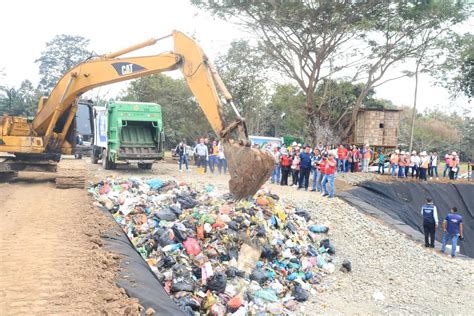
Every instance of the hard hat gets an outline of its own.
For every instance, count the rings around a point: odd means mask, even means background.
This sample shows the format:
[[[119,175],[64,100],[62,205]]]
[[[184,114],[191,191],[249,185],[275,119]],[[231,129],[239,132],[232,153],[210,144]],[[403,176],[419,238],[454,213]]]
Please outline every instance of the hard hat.
[[[297,144],[298,143],[294,142],[293,141],[292,146],[297,146]]]
[[[397,153],[398,155],[399,151],[398,148],[397,150],[396,148],[395,153]]]
[[[369,147],[369,144],[366,144],[366,147]]]
[[[404,155],[405,153],[405,151],[401,151],[401,154]]]
[[[302,147],[301,143],[298,143],[297,145],[298,147]]]
[[[453,157],[454,156],[457,156],[457,153],[456,152],[452,152]]]
[[[422,156],[426,156],[428,154],[424,151],[423,151],[419,154]]]
[[[413,155],[416,155],[417,153],[414,149],[412,152]]]

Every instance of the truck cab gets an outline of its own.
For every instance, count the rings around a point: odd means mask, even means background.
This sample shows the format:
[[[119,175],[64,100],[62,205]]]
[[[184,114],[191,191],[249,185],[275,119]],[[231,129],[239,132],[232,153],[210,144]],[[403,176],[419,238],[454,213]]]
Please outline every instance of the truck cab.
[[[92,155],[92,162],[97,163],[101,159],[104,169],[115,169],[117,163],[120,162],[130,163],[135,161],[140,169],[151,169],[154,162],[164,158],[164,134],[161,107],[159,104],[153,103],[115,101],[110,103],[105,107],[94,107],[93,113],[94,117],[94,135]]]

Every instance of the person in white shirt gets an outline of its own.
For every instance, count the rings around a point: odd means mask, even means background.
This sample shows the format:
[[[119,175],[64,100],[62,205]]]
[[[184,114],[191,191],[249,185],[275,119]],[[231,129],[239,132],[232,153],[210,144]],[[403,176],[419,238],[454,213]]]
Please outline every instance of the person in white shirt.
[[[219,142],[218,147],[218,171],[220,175],[222,170],[225,175],[227,171],[227,164],[224,152],[224,150],[223,146],[221,142]]]
[[[419,169],[421,161],[420,157],[418,156],[416,151],[413,151],[412,154],[411,158],[410,156],[410,161],[412,165],[412,169],[411,176],[413,178],[416,176],[417,179],[419,176]]]
[[[438,170],[438,157],[437,152],[434,152],[431,157],[431,178],[436,175],[436,179],[439,179]]]

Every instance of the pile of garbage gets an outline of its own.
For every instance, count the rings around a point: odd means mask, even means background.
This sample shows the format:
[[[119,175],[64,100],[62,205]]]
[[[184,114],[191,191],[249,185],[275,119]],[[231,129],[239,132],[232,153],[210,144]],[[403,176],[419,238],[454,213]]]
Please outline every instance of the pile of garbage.
[[[182,309],[190,315],[206,313],[213,315],[241,315],[261,313],[282,314],[297,311],[300,303],[317,294],[317,286],[325,275],[334,272],[336,266],[331,262],[336,250],[327,237],[329,226],[313,222],[308,211],[283,204],[277,195],[262,191],[258,192],[255,199],[234,203],[231,194],[220,192],[210,184],[198,190],[187,184],[156,179],[146,180],[138,178],[107,178],[88,190],[95,197],[97,205],[108,209],[123,229],[137,250],[147,262],[167,292]]]

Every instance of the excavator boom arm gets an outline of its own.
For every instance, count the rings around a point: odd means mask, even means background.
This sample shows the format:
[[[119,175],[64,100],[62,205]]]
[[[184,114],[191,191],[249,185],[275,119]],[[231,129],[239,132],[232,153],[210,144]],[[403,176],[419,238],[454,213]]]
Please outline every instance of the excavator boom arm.
[[[8,116],[0,120],[0,151],[10,152],[20,157],[25,157],[43,159],[49,155],[56,157],[61,153],[71,153],[73,148],[71,143],[66,140],[77,110],[77,102],[82,94],[96,87],[180,68],[188,85],[215,132],[222,140],[231,178],[229,182],[230,191],[238,199],[253,195],[270,176],[275,164],[273,157],[267,152],[248,147],[249,143],[244,119],[239,114],[230,94],[213,66],[196,42],[182,33],[175,30],[172,34],[174,41],[174,51],[153,56],[121,58],[116,58],[125,54],[156,43],[160,39],[154,39],[81,63],[66,73],[59,81],[48,98],[42,98],[39,103],[38,112],[30,126],[26,119]],[[224,95],[226,102],[230,104],[236,114],[236,120],[228,124],[224,121],[223,108],[218,95]]]
[[[112,83],[123,81],[171,70],[181,68],[186,81],[193,93],[216,134],[220,134],[224,127],[222,109],[211,69],[207,64],[207,58],[195,41],[180,32],[174,31],[173,34],[175,49],[173,53],[165,53],[153,56],[122,58],[111,58],[140,48],[146,45],[154,44],[156,40],[150,40],[142,44],[80,64],[69,71],[62,77],[50,95],[46,103],[41,109],[33,120],[32,127],[36,135],[47,137],[51,136],[59,118],[70,108],[75,105],[75,101],[84,93],[94,88]]]

